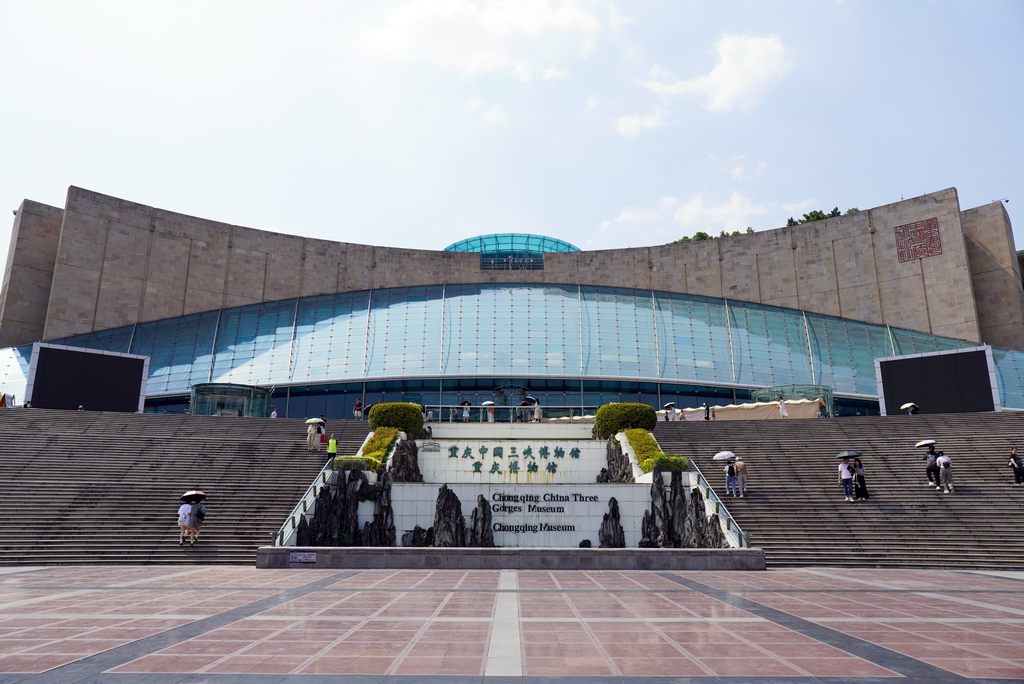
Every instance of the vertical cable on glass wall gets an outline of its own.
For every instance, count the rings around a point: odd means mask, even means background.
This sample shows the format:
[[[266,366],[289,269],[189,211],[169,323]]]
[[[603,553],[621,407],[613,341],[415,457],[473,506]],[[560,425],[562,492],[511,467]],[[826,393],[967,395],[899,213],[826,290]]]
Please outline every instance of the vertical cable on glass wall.
[[[362,376],[365,378],[367,374],[367,370],[368,352],[371,320],[372,294],[372,290],[368,290],[367,320],[364,338],[364,346],[362,370]]]
[[[297,314],[299,306],[300,298],[296,297],[295,305],[293,313],[293,321],[289,352],[289,366],[288,375],[289,381],[293,380],[294,370],[295,350],[295,346],[297,331]]]
[[[731,332],[731,316],[727,299],[723,298],[727,323],[727,335],[729,343],[731,375],[731,381],[736,383],[736,373],[733,349],[733,342]]]
[[[212,382],[212,376],[214,364],[216,356],[216,347],[219,330],[219,326],[223,309],[219,309],[211,347],[211,357],[207,382]]]
[[[439,373],[443,373],[444,368],[445,346],[445,306],[446,284],[442,284],[441,311],[441,332],[440,339],[439,362]]]
[[[888,335],[890,343],[892,354],[894,356],[898,355],[896,353],[893,335],[892,336],[891,327],[886,323],[886,328]]]
[[[654,330],[655,351],[656,369],[656,375],[660,378],[662,374],[661,369],[661,363],[659,347],[658,330],[657,304],[654,291],[651,289],[652,311],[652,319]]]
[[[808,351],[808,356],[810,364],[811,378],[811,384],[815,384],[815,375],[813,359],[812,348],[809,333],[809,329],[806,314],[806,310],[802,312]]]
[[[582,299],[581,285],[577,284],[578,296],[578,309],[579,331],[580,372],[581,378],[584,372],[584,360],[583,337]],[[582,379],[581,380],[581,406],[582,404]]]
[[[133,324],[131,335],[128,343],[126,353],[130,354],[131,352],[132,346],[134,338],[138,325],[137,321],[135,324]]]

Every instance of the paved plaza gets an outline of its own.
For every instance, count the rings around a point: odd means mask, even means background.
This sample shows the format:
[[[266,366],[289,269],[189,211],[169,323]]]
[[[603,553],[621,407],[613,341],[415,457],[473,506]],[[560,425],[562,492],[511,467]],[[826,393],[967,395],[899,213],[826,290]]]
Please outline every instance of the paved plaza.
[[[53,682],[252,683],[490,682],[626,681],[652,684],[692,682],[905,682],[1016,681],[1024,680],[1024,574],[910,570],[787,569],[764,572],[317,570],[261,570],[245,567],[90,567],[0,568],[0,684]]]

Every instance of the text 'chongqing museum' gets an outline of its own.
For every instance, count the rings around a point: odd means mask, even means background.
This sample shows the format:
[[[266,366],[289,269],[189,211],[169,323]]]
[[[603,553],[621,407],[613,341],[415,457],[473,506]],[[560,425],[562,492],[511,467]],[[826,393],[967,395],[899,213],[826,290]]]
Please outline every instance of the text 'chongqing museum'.
[[[146,411],[186,413],[194,384],[231,383],[272,389],[270,404],[283,416],[351,417],[353,405],[405,400],[429,406],[512,404],[529,395],[548,407],[593,407],[622,400],[683,407],[744,402],[758,389],[791,384],[831,387],[837,415],[878,413],[875,358],[991,345],[1003,409],[1024,409],[1024,292],[1008,215],[999,201],[962,212],[955,188],[818,222],[714,240],[627,249],[583,251],[561,240],[522,233],[468,238],[440,251],[402,249],[298,237],[200,219],[71,187],[63,209],[25,200],[16,215],[0,300],[0,392],[18,397],[25,394],[32,344],[38,341],[149,357]]]

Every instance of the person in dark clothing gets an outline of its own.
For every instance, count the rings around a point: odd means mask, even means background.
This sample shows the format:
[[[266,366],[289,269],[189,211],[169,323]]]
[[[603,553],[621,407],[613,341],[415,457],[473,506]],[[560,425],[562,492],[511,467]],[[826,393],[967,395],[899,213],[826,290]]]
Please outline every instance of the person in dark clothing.
[[[852,467],[853,474],[854,496],[855,500],[868,500],[870,497],[866,486],[865,469],[860,459],[855,457]]]
[[[924,458],[926,461],[926,474],[928,478],[928,485],[934,486],[938,490],[942,489],[940,479],[940,470],[936,463],[936,459],[938,458],[938,454],[935,449],[935,444],[929,446]]]
[[[1024,459],[1018,454],[1018,450],[1015,446],[1011,452],[1009,461],[1007,465],[1013,469],[1014,476],[1016,485],[1024,485]]]
[[[711,410],[707,403],[704,403],[703,406],[705,414],[704,419],[704,420],[709,421],[710,421],[711,417]]]

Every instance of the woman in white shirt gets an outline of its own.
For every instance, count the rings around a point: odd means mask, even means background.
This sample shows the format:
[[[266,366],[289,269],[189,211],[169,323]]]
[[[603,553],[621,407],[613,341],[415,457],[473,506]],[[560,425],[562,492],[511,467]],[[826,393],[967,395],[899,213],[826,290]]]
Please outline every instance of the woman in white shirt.
[[[188,503],[183,503],[178,510],[178,523],[180,530],[179,546],[183,545],[186,535],[188,534],[190,522],[192,505]]]

